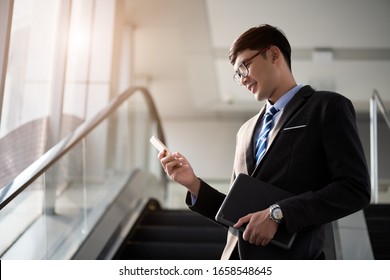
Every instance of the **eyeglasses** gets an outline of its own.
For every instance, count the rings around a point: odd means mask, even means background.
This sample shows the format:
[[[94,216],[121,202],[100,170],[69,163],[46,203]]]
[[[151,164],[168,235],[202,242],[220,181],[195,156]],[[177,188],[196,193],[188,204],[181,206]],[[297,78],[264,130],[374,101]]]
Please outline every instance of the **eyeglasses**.
[[[233,76],[234,81],[239,85],[241,86],[242,84],[241,80],[243,77],[247,77],[249,75],[249,71],[248,66],[244,65],[246,64],[252,60],[257,56],[265,52],[270,48],[268,47],[261,50],[251,57],[247,59],[240,63],[235,74]]]

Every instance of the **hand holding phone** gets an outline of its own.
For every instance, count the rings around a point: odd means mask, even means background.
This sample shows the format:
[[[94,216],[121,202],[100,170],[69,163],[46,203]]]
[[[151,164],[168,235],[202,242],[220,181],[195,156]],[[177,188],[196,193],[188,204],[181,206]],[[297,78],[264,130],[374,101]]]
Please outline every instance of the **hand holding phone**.
[[[167,147],[155,136],[153,135],[150,139],[151,145],[152,143],[154,147],[160,152],[161,152],[165,150],[166,152],[166,156],[169,156],[171,154]]]

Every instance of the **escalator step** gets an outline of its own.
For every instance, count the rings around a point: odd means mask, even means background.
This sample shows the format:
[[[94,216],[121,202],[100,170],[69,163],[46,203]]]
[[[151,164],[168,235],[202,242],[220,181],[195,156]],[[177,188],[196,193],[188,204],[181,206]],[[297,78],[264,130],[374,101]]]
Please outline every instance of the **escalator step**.
[[[226,239],[226,230],[222,227],[193,227],[171,226],[139,226],[132,237],[131,241],[144,241],[167,242],[179,242],[186,243],[190,242],[197,243],[205,242],[214,243],[225,243]]]
[[[114,259],[147,259],[166,260],[183,259],[196,260],[219,259],[222,253],[226,240],[226,229],[220,225],[200,215],[189,210],[183,210],[160,209],[151,211],[142,216],[135,226],[129,233],[125,241],[121,246]]]
[[[385,259],[389,260],[390,258],[390,248],[388,242],[384,244],[380,242],[374,242],[371,244],[373,250],[375,259]]]
[[[161,211],[156,211],[149,214],[143,219],[142,224],[145,225],[163,225],[170,226],[168,225],[177,226],[201,226],[218,227],[220,226],[216,223],[196,213],[192,212],[188,210],[159,210]]]
[[[371,240],[373,241],[384,242],[388,242],[389,246],[390,244],[390,237],[389,239],[390,234],[388,232],[378,231],[370,231],[369,234]]]
[[[370,217],[385,217],[390,218],[390,204],[372,204],[370,205],[364,209],[365,216],[369,218]]]
[[[386,252],[382,254],[380,253],[375,254],[375,260],[390,260],[390,255],[389,251]]]
[[[369,231],[373,230],[382,231],[390,233],[390,217],[369,217],[371,218],[366,218],[367,228],[368,226]]]
[[[124,252],[120,257],[121,259],[155,260],[209,260],[220,259],[224,246],[224,244],[208,243],[197,244],[179,243],[165,243],[143,242],[141,243],[136,242],[129,244]]]
[[[390,259],[390,238],[389,240],[390,232],[390,204],[373,204],[365,208],[364,211],[365,216],[369,235],[374,256],[375,259],[378,260]]]

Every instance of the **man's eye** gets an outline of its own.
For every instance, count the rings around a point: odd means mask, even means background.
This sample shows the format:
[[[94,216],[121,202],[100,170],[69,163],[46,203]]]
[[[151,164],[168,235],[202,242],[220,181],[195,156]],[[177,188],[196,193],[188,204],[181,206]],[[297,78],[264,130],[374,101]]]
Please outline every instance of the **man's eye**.
[[[242,72],[243,74],[246,70],[244,65],[241,65],[238,69],[238,74],[241,75],[242,75]]]

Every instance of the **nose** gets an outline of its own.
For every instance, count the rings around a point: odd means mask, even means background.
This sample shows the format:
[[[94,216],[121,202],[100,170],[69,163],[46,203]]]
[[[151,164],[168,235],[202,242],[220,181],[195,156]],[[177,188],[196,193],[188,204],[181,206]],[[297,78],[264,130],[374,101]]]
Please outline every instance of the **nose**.
[[[249,75],[245,76],[246,77],[242,76],[241,77],[241,84],[245,86],[246,84],[249,80],[248,76],[249,78]]]

